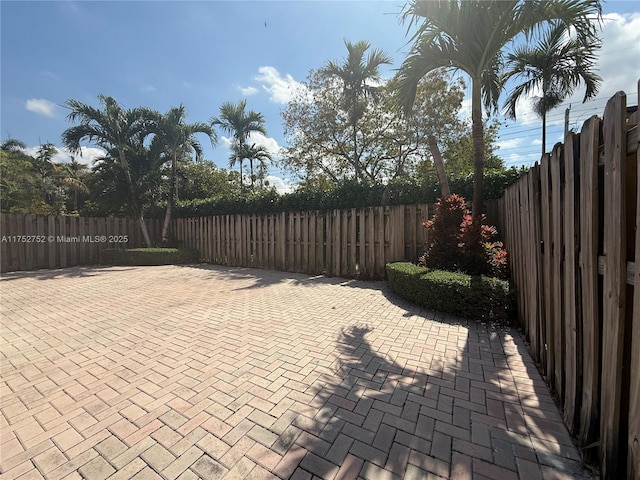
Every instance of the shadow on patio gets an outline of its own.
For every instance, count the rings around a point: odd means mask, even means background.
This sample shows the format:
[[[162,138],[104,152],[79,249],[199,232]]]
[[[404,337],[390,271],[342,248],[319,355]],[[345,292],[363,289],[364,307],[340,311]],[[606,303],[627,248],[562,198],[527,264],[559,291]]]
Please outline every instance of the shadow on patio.
[[[292,445],[301,457],[299,467],[322,478],[364,478],[368,479],[391,478],[421,479],[428,478],[559,478],[589,478],[554,403],[527,352],[521,339],[513,337],[510,330],[499,331],[471,322],[461,322],[454,333],[451,328],[456,319],[443,319],[443,325],[421,315],[412,314],[406,325],[390,326],[379,332],[365,324],[352,326],[338,335],[334,360],[325,360],[326,356],[318,355],[316,371],[323,372],[308,391],[294,393],[298,401],[309,405],[272,448],[283,453]],[[423,325],[413,331],[411,324]]]

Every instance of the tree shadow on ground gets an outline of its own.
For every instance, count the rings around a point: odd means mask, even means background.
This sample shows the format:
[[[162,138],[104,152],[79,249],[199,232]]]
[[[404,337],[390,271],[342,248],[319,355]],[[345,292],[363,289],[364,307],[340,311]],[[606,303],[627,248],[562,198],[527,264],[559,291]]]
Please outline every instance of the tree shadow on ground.
[[[252,281],[251,284],[240,287],[234,290],[247,290],[267,287],[273,285],[283,283],[288,283],[295,286],[301,286],[310,287],[323,284],[328,285],[335,285],[354,286],[354,281],[358,284],[356,288],[368,288],[371,283],[371,288],[382,289],[382,282],[370,282],[346,279],[338,277],[328,277],[324,275],[312,275],[300,273],[279,271],[244,267],[233,267],[208,264],[191,264],[189,265],[175,265],[179,267],[196,269],[211,273],[211,278],[233,281]]]
[[[84,278],[97,276],[104,273],[113,272],[120,272],[134,269],[135,267],[103,266],[76,266],[74,267],[25,271],[3,272],[0,276],[0,281],[9,281],[28,278],[32,278],[40,280],[52,280],[64,278]]]
[[[367,324],[355,325],[341,331],[335,343],[335,358],[324,360],[318,355],[316,372],[321,372],[313,387],[298,394],[300,402],[307,401],[310,409],[297,417],[287,435],[281,435],[275,450],[284,452],[291,445],[301,458],[298,468],[322,478],[332,478],[340,472],[340,478],[405,478],[410,479],[443,478],[567,478],[591,478],[584,469],[555,405],[527,352],[522,340],[514,337],[509,329],[499,330],[476,323],[444,318],[441,322],[413,313],[409,322],[393,325],[379,324],[378,330]]]

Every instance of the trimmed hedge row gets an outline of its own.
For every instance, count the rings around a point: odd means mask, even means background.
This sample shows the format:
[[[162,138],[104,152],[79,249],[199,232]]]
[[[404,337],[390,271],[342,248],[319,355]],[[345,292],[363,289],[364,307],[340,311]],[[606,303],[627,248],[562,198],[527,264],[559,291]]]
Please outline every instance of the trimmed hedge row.
[[[386,185],[379,183],[357,182],[350,180],[345,180],[329,189],[300,188],[290,193],[281,195],[272,190],[225,197],[179,201],[174,216],[183,218],[215,215],[253,213],[257,214],[274,213],[285,211],[314,210],[327,210],[349,208],[359,208],[384,205],[404,205],[422,203],[435,203],[441,195],[438,181],[420,183],[410,178],[399,178]],[[484,179],[484,194],[486,200],[501,198],[506,188],[516,182],[526,170],[512,168],[505,171],[486,171]],[[449,184],[452,192],[471,199],[474,179],[470,175],[465,177],[450,179]],[[147,212],[147,216],[163,216],[163,210]]]
[[[102,264],[110,265],[129,266],[175,265],[176,264],[190,264],[199,262],[199,255],[198,251],[191,249],[163,248],[139,248],[135,249],[107,249],[103,251]]]
[[[474,276],[462,273],[427,269],[405,262],[387,264],[386,269],[387,278],[391,289],[402,297],[428,309],[469,319],[495,323],[506,324],[511,321],[513,309],[513,298],[508,281],[490,277]]]

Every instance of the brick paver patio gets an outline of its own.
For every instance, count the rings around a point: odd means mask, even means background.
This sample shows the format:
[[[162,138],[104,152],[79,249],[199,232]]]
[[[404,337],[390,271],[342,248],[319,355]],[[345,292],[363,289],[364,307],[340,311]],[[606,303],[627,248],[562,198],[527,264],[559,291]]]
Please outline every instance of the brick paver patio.
[[[265,271],[204,266],[77,268],[5,275],[0,282],[2,326],[1,479],[8,479],[281,479],[535,479],[588,478],[553,401],[517,334],[424,311],[390,294],[384,284],[341,280]]]

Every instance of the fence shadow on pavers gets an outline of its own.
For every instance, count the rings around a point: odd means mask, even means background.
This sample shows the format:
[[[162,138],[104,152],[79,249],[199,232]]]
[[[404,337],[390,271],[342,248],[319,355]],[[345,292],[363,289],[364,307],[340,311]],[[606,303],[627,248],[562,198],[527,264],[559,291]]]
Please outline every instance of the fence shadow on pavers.
[[[335,359],[330,363],[319,361],[318,380],[298,399],[311,407],[300,414],[274,445],[275,450],[284,453],[291,447],[300,457],[298,468],[323,478],[363,478],[371,480],[382,478],[514,478],[592,478],[584,468],[545,385],[539,377],[522,341],[508,330],[499,330],[472,322],[444,318],[439,321],[414,313],[405,325],[378,326],[379,332],[368,324],[354,325],[340,333],[336,340]]]
[[[132,270],[138,267],[122,267],[84,266],[73,267],[51,270],[48,269],[44,270],[26,271],[4,272],[0,275],[0,281],[8,281],[20,279],[31,278],[42,280],[52,280],[64,278],[84,278],[97,276],[103,273],[110,272],[118,272]]]

